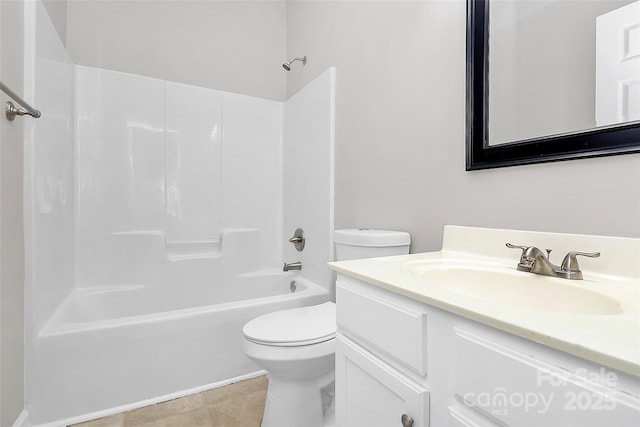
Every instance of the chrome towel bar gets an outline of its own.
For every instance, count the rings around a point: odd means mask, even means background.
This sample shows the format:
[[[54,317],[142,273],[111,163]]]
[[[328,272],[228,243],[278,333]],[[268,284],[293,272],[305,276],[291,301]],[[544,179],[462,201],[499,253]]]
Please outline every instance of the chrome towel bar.
[[[5,104],[6,116],[9,121],[13,121],[16,115],[20,116],[27,115],[37,118],[41,116],[40,111],[32,107],[18,95],[10,89],[3,83],[0,80],[0,89],[4,92],[11,98],[17,102],[24,109],[18,108],[10,101]]]

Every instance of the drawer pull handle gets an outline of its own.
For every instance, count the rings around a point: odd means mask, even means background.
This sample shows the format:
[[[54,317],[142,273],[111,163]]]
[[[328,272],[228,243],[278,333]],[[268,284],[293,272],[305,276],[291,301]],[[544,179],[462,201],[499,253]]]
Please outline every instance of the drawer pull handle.
[[[410,416],[406,414],[402,414],[401,418],[402,426],[405,427],[413,427],[414,423],[414,419]]]

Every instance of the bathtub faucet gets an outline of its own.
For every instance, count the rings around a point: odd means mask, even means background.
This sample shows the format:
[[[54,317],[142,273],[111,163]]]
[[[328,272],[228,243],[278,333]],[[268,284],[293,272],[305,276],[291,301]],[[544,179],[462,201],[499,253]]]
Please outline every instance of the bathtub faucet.
[[[300,270],[302,269],[302,265],[301,262],[294,262],[292,263],[284,263],[283,270],[284,272],[292,270]]]

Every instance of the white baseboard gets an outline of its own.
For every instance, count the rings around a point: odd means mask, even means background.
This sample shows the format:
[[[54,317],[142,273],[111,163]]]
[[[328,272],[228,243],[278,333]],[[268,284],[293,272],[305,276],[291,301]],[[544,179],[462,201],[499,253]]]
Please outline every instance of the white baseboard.
[[[145,400],[108,409],[69,418],[53,422],[49,422],[44,424],[32,425],[29,422],[28,412],[23,410],[20,419],[25,412],[27,415],[26,424],[14,424],[14,427],[62,427],[73,424],[80,423],[96,419],[110,416],[147,406],[202,392],[208,390],[225,386],[234,383],[258,377],[268,373],[264,370],[258,371],[209,384],[192,388]]]

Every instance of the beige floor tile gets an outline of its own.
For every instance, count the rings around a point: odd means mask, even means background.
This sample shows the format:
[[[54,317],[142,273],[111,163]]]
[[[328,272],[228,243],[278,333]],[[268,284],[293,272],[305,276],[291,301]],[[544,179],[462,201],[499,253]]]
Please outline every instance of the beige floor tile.
[[[262,419],[268,384],[267,376],[262,376],[198,394],[189,396],[134,410],[126,413],[74,425],[69,427],[213,427],[259,427]]]
[[[163,418],[170,417],[187,412],[202,408],[204,403],[200,394],[196,394],[172,400],[154,405],[141,408],[125,413],[124,422],[124,427],[135,426],[159,420]]]
[[[161,418],[154,421],[137,424],[134,426],[139,427],[213,427],[208,410],[204,407],[200,407],[200,408],[174,415]]]
[[[82,423],[72,425],[71,427],[122,427],[124,422],[124,414],[118,414],[116,415],[102,418]]]
[[[268,387],[268,380],[266,376],[263,376],[252,379],[243,381],[223,387],[206,391],[202,393],[203,401],[206,406],[211,406],[219,402],[258,391],[266,391]]]
[[[209,413],[214,427],[260,427],[264,411],[264,407],[266,396],[266,389],[255,391],[251,393],[217,402],[208,407]]]

